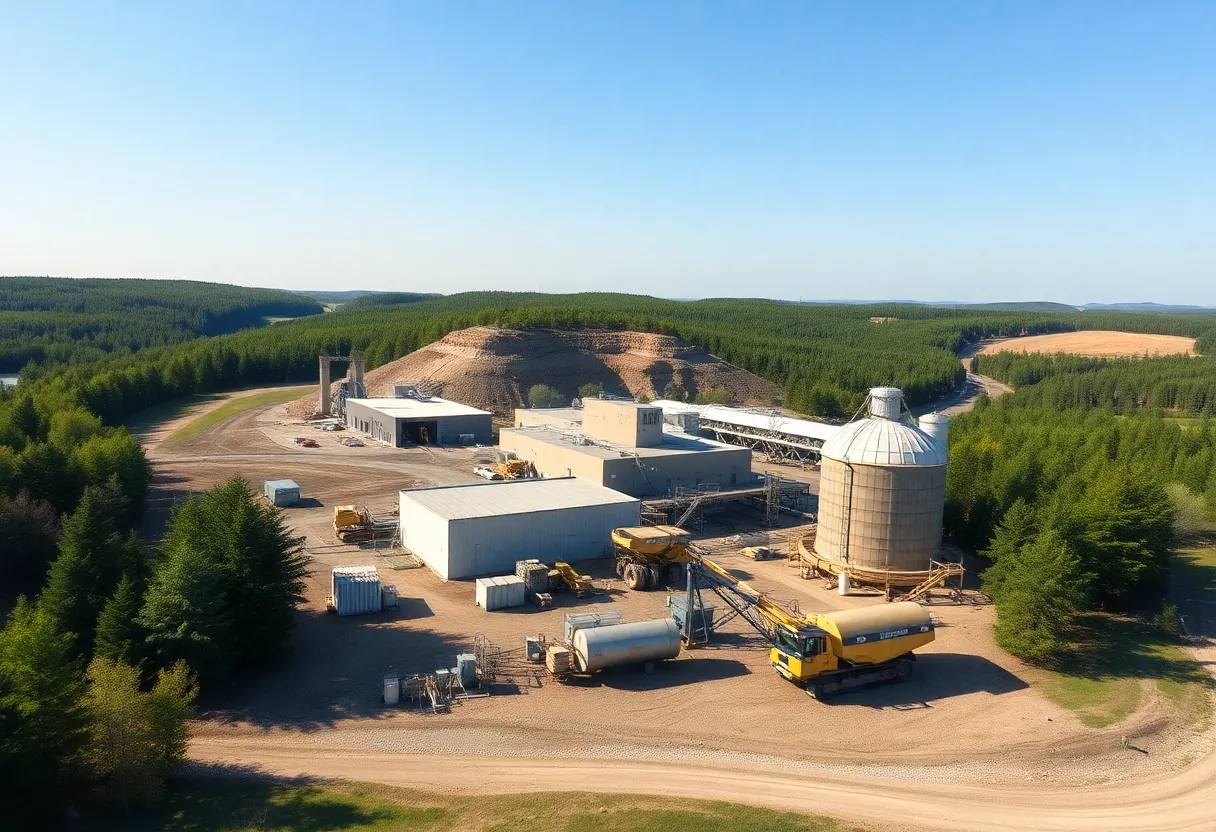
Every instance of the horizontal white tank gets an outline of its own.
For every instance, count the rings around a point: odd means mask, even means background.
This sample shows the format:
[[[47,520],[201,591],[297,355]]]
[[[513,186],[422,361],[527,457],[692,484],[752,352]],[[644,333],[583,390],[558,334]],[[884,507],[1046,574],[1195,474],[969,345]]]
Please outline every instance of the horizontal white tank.
[[[573,648],[578,672],[589,673],[610,667],[671,659],[679,655],[681,647],[679,627],[672,618],[653,620],[577,630],[574,635]]]

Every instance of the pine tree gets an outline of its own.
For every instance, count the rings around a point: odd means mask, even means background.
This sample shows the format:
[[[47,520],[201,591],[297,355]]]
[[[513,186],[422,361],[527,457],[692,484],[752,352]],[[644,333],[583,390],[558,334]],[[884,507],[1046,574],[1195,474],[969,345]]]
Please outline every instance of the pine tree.
[[[29,818],[30,813],[41,814],[65,801],[67,766],[85,742],[85,722],[80,703],[79,667],[72,661],[72,636],[56,629],[53,619],[22,597],[0,633],[0,784],[0,811],[7,822]]]
[[[125,573],[115,592],[106,603],[98,619],[93,656],[138,667],[142,658],[142,648],[145,635],[137,620],[143,604],[143,599],[139,583]]]
[[[1073,616],[1086,606],[1086,591],[1080,560],[1071,545],[1056,528],[1047,528],[1035,539],[1021,548],[1015,560],[1016,566],[1007,575],[996,603],[997,619],[994,632],[998,644],[1009,652],[1030,662],[1045,663],[1057,656],[1062,643],[1066,641],[1068,628]]]
[[[1008,510],[1003,517],[988,548],[980,553],[992,562],[988,569],[983,572],[982,581],[984,591],[994,599],[998,598],[1006,577],[1016,568],[1021,550],[1034,539],[1039,527],[1037,510],[1025,501],[1018,499]]]
[[[105,781],[122,802],[124,809],[129,810],[131,802],[148,803],[158,798],[163,790],[163,779],[151,738],[151,724],[147,698],[139,689],[140,675],[138,669],[123,663],[96,657],[89,665],[87,673],[88,691],[85,701],[85,709],[89,719],[90,737],[87,756],[90,767],[96,776]]]
[[[224,572],[202,552],[185,546],[173,548],[159,565],[148,588],[137,623],[146,631],[149,659],[156,668],[167,668],[183,660],[201,681],[209,683],[226,679],[232,666],[231,626],[224,589]]]
[[[136,556],[130,540],[124,541],[117,533],[111,518],[100,511],[92,498],[91,489],[87,489],[76,511],[64,522],[59,547],[59,555],[51,566],[47,583],[39,598],[39,606],[51,616],[59,630],[77,635],[74,647],[78,655],[87,656],[91,654],[97,620],[107,600],[114,591],[125,569],[135,565],[129,562]]]
[[[189,735],[187,724],[193,713],[193,705],[198,694],[198,686],[187,665],[181,661],[160,672],[149,697],[150,738],[162,776],[167,775],[185,759]]]

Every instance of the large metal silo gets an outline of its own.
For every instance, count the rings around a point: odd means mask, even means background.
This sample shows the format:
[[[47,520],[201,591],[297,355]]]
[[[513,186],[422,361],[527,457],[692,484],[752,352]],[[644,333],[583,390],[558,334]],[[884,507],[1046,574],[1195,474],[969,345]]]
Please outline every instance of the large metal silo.
[[[923,580],[940,554],[946,482],[946,450],[932,437],[916,426],[902,406],[902,392],[891,387],[871,390],[869,416],[846,425],[822,446],[818,528],[810,556],[821,570],[835,574],[847,570],[854,580],[911,586]]]

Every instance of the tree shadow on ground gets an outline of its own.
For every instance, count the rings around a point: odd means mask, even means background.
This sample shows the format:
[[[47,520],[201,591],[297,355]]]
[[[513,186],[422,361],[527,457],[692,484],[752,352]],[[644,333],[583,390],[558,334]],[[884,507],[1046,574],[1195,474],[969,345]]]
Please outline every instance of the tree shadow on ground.
[[[908,682],[894,684],[888,683],[841,693],[825,700],[828,705],[858,705],[878,709],[888,708],[905,709],[932,708],[935,701],[981,692],[993,695],[1001,695],[1028,688],[1027,683],[1008,671],[985,658],[968,654],[950,653],[918,653],[913,676]]]
[[[472,652],[472,639],[460,640],[421,624],[422,619],[405,617],[399,609],[361,616],[338,616],[315,610],[300,610],[293,640],[293,651],[288,661],[248,673],[201,701],[203,718],[224,722],[245,722],[262,728],[283,727],[311,732],[332,726],[337,720],[352,718],[389,718],[401,712],[397,708],[386,708],[381,701],[383,677],[390,668],[402,677],[456,666],[456,654]],[[402,598],[402,603],[408,609],[413,600]]]
[[[163,800],[153,807],[128,813],[115,812],[98,817],[89,824],[89,829],[180,832],[207,832],[218,829],[286,829],[325,832],[366,828],[384,828],[384,824],[396,822],[404,829],[429,829],[448,814],[442,809],[418,809],[401,807],[322,787],[325,782],[312,778],[279,778],[266,775],[256,768],[236,765],[195,765],[188,766],[185,776],[173,779]]]
[[[1068,675],[1094,680],[1129,678],[1144,678],[1182,683],[1195,682],[1210,688],[1216,686],[1216,680],[1202,663],[1172,649],[1181,643],[1162,636],[1149,625],[1135,618],[1091,612],[1075,618],[1071,644],[1064,648],[1052,669]]]

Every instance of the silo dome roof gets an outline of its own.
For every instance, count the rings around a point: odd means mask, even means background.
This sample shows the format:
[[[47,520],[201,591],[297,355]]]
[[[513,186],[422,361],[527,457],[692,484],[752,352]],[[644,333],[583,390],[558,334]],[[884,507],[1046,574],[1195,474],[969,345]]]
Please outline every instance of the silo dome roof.
[[[947,464],[947,455],[940,445],[920,429],[899,421],[876,417],[869,417],[847,424],[823,444],[821,451],[823,457],[855,464],[917,466],[938,466]]]

